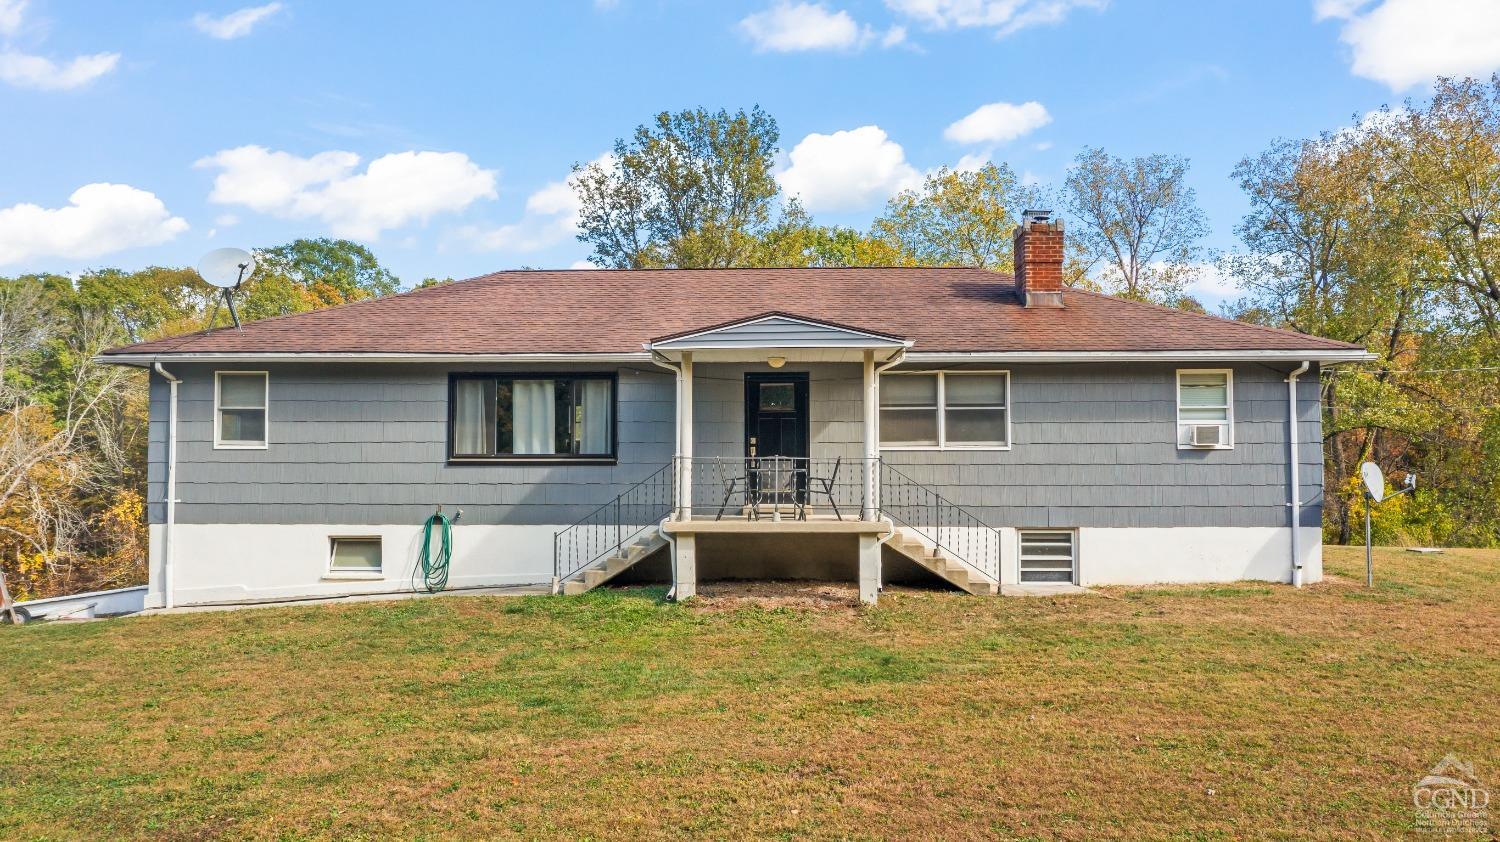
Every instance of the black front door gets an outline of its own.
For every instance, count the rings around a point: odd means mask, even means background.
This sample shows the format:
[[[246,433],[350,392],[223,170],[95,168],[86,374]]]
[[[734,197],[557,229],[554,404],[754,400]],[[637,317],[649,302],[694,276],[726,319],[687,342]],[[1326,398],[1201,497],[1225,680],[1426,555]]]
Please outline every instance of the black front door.
[[[805,493],[809,448],[808,381],[807,373],[746,373],[745,378],[745,448],[747,475],[747,494],[754,506],[767,502],[772,505],[788,504],[800,501]]]
[[[752,457],[783,456],[805,461],[809,454],[808,375],[804,373],[746,373],[745,378],[745,456]]]

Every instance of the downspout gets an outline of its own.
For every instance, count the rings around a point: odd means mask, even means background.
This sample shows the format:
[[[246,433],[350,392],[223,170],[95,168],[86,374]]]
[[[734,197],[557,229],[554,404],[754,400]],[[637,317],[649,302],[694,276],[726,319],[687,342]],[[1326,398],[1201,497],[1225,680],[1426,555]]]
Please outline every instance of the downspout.
[[[1289,373],[1286,379],[1288,385],[1289,463],[1290,487],[1289,492],[1291,564],[1291,580],[1294,587],[1301,588],[1303,581],[1300,533],[1300,489],[1297,382],[1299,377],[1310,369],[1311,361],[1303,361],[1298,368]]]
[[[681,453],[682,426],[680,420],[682,401],[682,373],[680,367],[672,364],[668,358],[652,349],[650,362],[675,373],[674,386],[675,390],[674,407],[677,416],[674,420],[674,432],[675,436],[672,474],[673,478],[672,510],[674,513],[677,502],[678,478],[677,455]],[[657,532],[668,542],[671,582],[666,598],[669,601],[676,601],[677,568],[677,551],[675,534],[669,532],[664,529],[665,522],[673,516],[671,511],[666,518],[657,525]]]
[[[163,608],[173,608],[172,566],[173,548],[172,538],[175,521],[177,436],[178,386],[181,381],[165,370],[159,362],[153,362],[153,369],[169,383],[169,392],[166,481],[165,500],[165,522],[163,532],[162,565]]]

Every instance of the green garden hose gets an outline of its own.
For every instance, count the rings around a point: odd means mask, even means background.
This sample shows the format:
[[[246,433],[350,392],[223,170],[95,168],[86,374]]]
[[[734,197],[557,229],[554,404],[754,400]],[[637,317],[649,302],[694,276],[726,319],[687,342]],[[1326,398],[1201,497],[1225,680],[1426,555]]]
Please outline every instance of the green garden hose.
[[[427,519],[424,526],[420,560],[420,568],[423,580],[423,585],[428,593],[434,593],[446,589],[452,550],[452,525],[449,519],[439,511]],[[440,531],[440,544],[435,557],[433,553],[432,539],[435,523]]]

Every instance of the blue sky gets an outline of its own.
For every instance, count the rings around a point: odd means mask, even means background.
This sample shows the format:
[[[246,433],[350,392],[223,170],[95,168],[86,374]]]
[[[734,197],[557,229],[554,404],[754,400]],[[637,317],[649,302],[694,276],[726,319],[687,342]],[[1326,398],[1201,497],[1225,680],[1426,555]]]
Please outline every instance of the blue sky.
[[[1229,176],[1235,162],[1281,136],[1303,136],[1349,124],[1352,116],[1423,93],[1436,73],[1486,75],[1500,66],[1500,4],[1489,0],[1310,0],[1199,3],[1138,0],[828,0],[821,2],[632,0],[525,3],[154,2],[147,4],[0,0],[0,273],[190,264],[212,247],[273,245],[300,236],[344,235],[366,242],[408,285],[427,276],[463,277],[512,266],[570,266],[588,255],[571,234],[572,209],[564,182],[571,163],[596,159],[618,137],[660,110],[762,106],[781,123],[784,184],[799,190],[819,221],[866,225],[891,193],[933,168],[991,158],[1044,183],[1056,183],[1082,145],[1096,145],[1121,156],[1165,152],[1190,157],[1192,183],[1213,226],[1209,247],[1228,251],[1246,204]]]

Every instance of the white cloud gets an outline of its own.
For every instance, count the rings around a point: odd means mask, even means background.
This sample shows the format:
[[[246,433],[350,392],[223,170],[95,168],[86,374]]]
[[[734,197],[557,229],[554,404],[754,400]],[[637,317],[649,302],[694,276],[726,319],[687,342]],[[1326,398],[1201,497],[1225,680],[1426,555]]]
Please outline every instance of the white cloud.
[[[961,156],[958,162],[952,167],[955,172],[976,172],[991,162],[992,150],[987,150],[979,152],[969,153]]]
[[[118,53],[103,53],[76,57],[62,65],[44,57],[8,50],[0,54],[0,79],[14,86],[42,90],[65,90],[79,88],[114,70],[120,58]]]
[[[578,260],[569,265],[568,269],[577,270],[591,270],[600,268],[586,260]]]
[[[868,37],[868,30],[863,30],[846,11],[831,11],[821,3],[790,3],[783,0],[770,8],[750,15],[740,21],[739,29],[753,41],[758,51],[787,52],[818,50],[847,50],[859,48]]]
[[[881,46],[884,48],[890,48],[901,44],[905,42],[908,34],[906,27],[898,25],[892,25],[881,38]]]
[[[779,184],[787,194],[800,196],[809,211],[861,209],[882,201],[898,191],[919,186],[922,177],[907,161],[902,147],[888,138],[887,133],[874,124],[854,129],[825,134],[812,133],[803,138],[789,153],[789,165],[778,173]]]
[[[387,154],[370,162],[364,172],[356,172],[360,157],[345,151],[328,151],[306,158],[253,145],[224,150],[195,162],[198,167],[219,169],[209,200],[217,204],[237,205],[286,218],[316,218],[326,223],[335,236],[374,240],[383,232],[442,213],[461,211],[477,200],[496,198],[496,171],[481,168],[462,153],[414,151]]]
[[[1336,18],[1344,20],[1339,39],[1351,47],[1351,71],[1356,75],[1384,83],[1395,92],[1429,82],[1439,75],[1482,76],[1500,68],[1500,4],[1492,0],[1384,0],[1372,6],[1368,0],[1317,0],[1314,13],[1319,19]]]
[[[16,33],[20,28],[28,0],[0,0],[0,35],[8,36]]]
[[[0,265],[48,257],[75,259],[89,258],[129,248],[161,244],[171,240],[190,227],[184,219],[171,215],[161,200],[152,193],[123,184],[95,183],[78,188],[69,198],[69,205],[61,208],[44,208],[34,204],[19,204],[0,210]]]
[[[1052,118],[1044,106],[1034,100],[1019,104],[1000,102],[983,105],[968,115],[948,126],[944,133],[945,138],[960,143],[1006,142],[1022,136],[1050,123]]]
[[[1185,288],[1186,292],[1192,295],[1213,300],[1224,300],[1238,294],[1240,290],[1232,278],[1225,274],[1213,263],[1202,263],[1190,268],[1192,279]]]
[[[994,29],[998,37],[1005,37],[1027,27],[1061,23],[1074,8],[1101,10],[1108,5],[1109,0],[886,0],[887,6],[897,13],[905,15],[935,29],[981,27]]]
[[[0,79],[12,86],[40,90],[67,90],[81,87],[114,70],[121,56],[117,53],[102,53],[78,56],[61,63],[45,57],[26,53],[7,46],[0,54]],[[23,22],[28,0],[0,0],[0,36],[9,37],[19,31]]]
[[[517,222],[494,227],[464,226],[455,232],[457,238],[467,242],[472,248],[483,251],[533,252],[542,250],[574,237],[579,230],[578,219],[581,204],[569,178],[548,183],[527,197],[524,216]],[[584,166],[598,165],[607,169],[614,165],[614,157],[607,153]]]
[[[197,13],[193,19],[193,24],[199,31],[216,39],[227,40],[248,36],[258,24],[281,11],[284,5],[278,1],[259,6],[242,8],[226,15],[216,17],[203,12]]]

